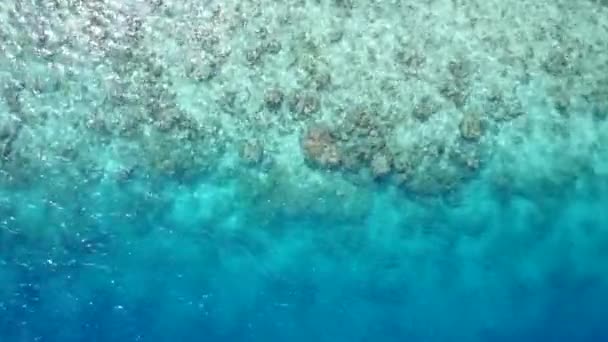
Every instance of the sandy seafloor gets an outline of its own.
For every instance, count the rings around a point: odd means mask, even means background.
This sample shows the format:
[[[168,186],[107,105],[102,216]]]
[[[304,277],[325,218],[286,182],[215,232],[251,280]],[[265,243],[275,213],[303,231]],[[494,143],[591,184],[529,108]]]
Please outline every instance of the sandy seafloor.
[[[87,0],[4,0],[0,7],[0,341],[608,341],[608,2],[601,0],[425,0],[382,1],[346,0]]]

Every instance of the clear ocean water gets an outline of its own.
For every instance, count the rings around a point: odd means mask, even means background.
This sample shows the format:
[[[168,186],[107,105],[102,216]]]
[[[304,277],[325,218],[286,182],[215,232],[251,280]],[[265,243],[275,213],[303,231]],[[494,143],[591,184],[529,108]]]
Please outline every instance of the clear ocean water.
[[[258,207],[221,183],[204,182],[183,186],[167,180],[135,180],[127,186],[95,186],[52,196],[42,190],[4,192],[2,206],[0,321],[2,341],[225,341],[603,341],[607,339],[608,289],[606,278],[608,244],[606,207],[608,196],[605,184],[588,184],[587,189],[564,191],[560,194],[537,193],[533,199],[514,196],[504,200],[484,191],[483,186],[467,193],[464,202],[419,205],[387,190],[377,190],[364,199],[362,214],[347,219],[334,213],[311,214],[280,209],[260,213]],[[35,229],[35,236],[18,233]],[[154,188],[154,196],[140,190]]]
[[[492,172],[506,166],[489,157],[475,175],[468,174],[456,189],[428,194],[395,185],[389,180],[362,181],[349,170],[324,170],[317,165],[297,164],[309,178],[288,177],[266,165],[205,166],[195,163],[182,139],[157,142],[178,158],[187,159],[181,173],[150,171],[137,155],[138,165],[126,171],[117,166],[137,148],[120,155],[125,137],[106,133],[96,141],[78,114],[99,111],[125,125],[137,125],[127,109],[115,115],[104,101],[96,102],[93,72],[100,71],[81,59],[49,61],[60,66],[48,72],[30,52],[22,28],[32,24],[10,18],[8,6],[0,5],[3,23],[0,38],[13,43],[2,45],[1,81],[4,90],[0,114],[0,342],[245,341],[341,342],[404,341],[608,341],[608,176],[605,165],[608,155],[602,117],[597,110],[593,117],[580,114],[582,124],[572,125],[568,141],[549,151],[545,142],[552,142],[557,130],[546,130],[511,147],[520,158],[511,175],[498,186]],[[59,72],[69,84],[45,97],[45,90],[27,90],[28,85],[19,85],[19,101],[6,94],[14,90],[17,78],[27,84],[31,74],[41,89],[47,84],[46,73]],[[154,159],[153,136],[132,134],[128,139],[143,141],[145,158]],[[140,88],[134,107],[147,106],[150,98],[165,96]],[[536,118],[554,115],[543,105],[521,109]],[[23,18],[44,17],[37,4],[22,7]],[[82,75],[74,78],[61,65],[75,65]],[[200,94],[186,87],[181,98]],[[527,93],[529,99],[543,98],[546,94]],[[179,20],[179,10],[167,16]],[[111,165],[101,171],[92,165]],[[297,142],[293,154],[300,153]],[[592,145],[592,156],[585,155]]]

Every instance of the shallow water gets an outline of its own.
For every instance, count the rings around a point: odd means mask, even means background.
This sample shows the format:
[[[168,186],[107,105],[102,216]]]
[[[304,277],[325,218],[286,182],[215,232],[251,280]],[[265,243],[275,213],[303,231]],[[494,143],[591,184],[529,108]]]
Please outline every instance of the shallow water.
[[[398,12],[426,6],[366,5],[353,1],[300,2],[287,5],[245,1],[242,9],[233,2],[179,5],[175,2],[134,1],[130,6],[107,0],[84,5],[45,5],[34,2],[0,4],[4,56],[0,60],[3,87],[0,115],[0,342],[53,341],[480,341],[608,341],[608,153],[601,73],[606,45],[597,45],[576,64],[550,69],[556,76],[530,74],[516,92],[522,113],[509,119],[492,117],[509,99],[493,100],[492,110],[483,107],[483,137],[459,136],[459,121],[466,110],[452,106],[421,123],[395,115],[370,127],[395,136],[408,155],[411,141],[430,140],[405,183],[395,155],[387,175],[378,178],[374,166],[346,167],[346,158],[328,168],[319,156],[304,156],[300,134],[317,121],[337,122],[352,99],[374,98],[382,77],[395,78],[392,65],[374,77],[363,78],[382,65],[400,32]],[[259,65],[257,59],[238,50],[265,25],[284,28],[275,35],[308,32],[301,45],[335,64],[330,87],[318,89],[321,109],[317,117],[302,117],[306,109],[259,109],[267,83],[299,84],[303,70],[281,69],[307,56],[293,38],[283,40],[275,57],[268,51]],[[233,50],[220,71],[191,73],[181,73],[191,47],[179,39],[195,18],[209,20],[218,41],[198,37],[220,56],[226,44]],[[467,168],[432,159],[452,145],[479,154]],[[552,97],[537,89],[568,82],[573,95],[566,113],[557,113]],[[413,104],[383,88],[370,107],[388,111]],[[562,19],[566,37],[575,16],[596,5],[586,4],[579,10],[563,7],[547,14]],[[443,21],[445,1],[429,2],[430,22]],[[239,152],[240,139],[264,141],[264,155],[249,144],[249,153]],[[341,25],[343,36],[314,46],[316,38]],[[378,150],[374,139],[364,135],[362,144],[373,153],[390,153],[392,145]],[[370,50],[346,48],[368,33],[377,40],[368,41]],[[480,2],[478,7],[458,5],[484,19],[493,16]],[[479,69],[471,88],[486,88],[488,72]],[[427,86],[408,79],[403,88],[425,91]],[[536,54],[543,54],[550,38],[540,37]],[[589,20],[580,24],[608,31],[608,26]],[[543,3],[535,7],[524,1],[520,8],[542,12]],[[358,29],[357,19],[370,24],[370,33]],[[520,7],[512,6],[502,18],[512,18]],[[141,18],[144,33],[129,30]],[[151,81],[146,78],[153,68],[164,69]],[[484,103],[473,94],[466,106]],[[598,72],[585,74],[588,66],[602,65]],[[263,21],[284,15],[293,20]],[[499,77],[519,73],[510,69]],[[367,80],[351,85],[351,78]],[[199,119],[211,126],[196,126]],[[42,16],[41,6],[52,12]],[[240,18],[234,26],[230,14]]]

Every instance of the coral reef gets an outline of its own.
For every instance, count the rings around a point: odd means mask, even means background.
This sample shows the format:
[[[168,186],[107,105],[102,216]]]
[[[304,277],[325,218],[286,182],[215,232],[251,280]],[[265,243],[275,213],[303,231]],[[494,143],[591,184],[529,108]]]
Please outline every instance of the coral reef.
[[[291,111],[300,117],[304,117],[305,118],[318,111],[320,107],[320,102],[318,97],[315,93],[307,91],[297,91],[293,95],[289,105]]]
[[[380,178],[388,176],[391,172],[391,161],[389,157],[385,155],[381,154],[375,156],[372,158],[370,167],[374,178]]]
[[[257,140],[253,139],[249,139],[243,143],[240,151],[240,155],[247,165],[259,165],[263,160],[264,154],[264,150],[262,144]]]
[[[264,102],[267,108],[271,109],[272,110],[277,110],[281,107],[283,102],[284,96],[283,92],[280,89],[276,88],[272,88],[268,90],[267,90],[264,95]]]
[[[20,125],[13,118],[9,117],[4,118],[0,119],[0,165],[3,160],[9,157],[12,152],[12,145],[15,140],[17,135],[19,131]]]
[[[69,162],[95,174],[114,173],[121,168],[173,174],[203,174],[223,170],[224,160],[238,154],[245,165],[255,166],[272,159],[272,168],[297,169],[303,155],[309,166],[337,171],[330,174],[351,179],[388,180],[413,191],[454,188],[491,165],[490,161],[505,159],[509,149],[545,131],[558,132],[560,139],[572,139],[567,129],[593,119],[595,137],[606,122],[606,62],[595,56],[605,56],[608,46],[600,37],[607,31],[599,5],[559,8],[570,15],[561,16],[525,1],[517,6],[476,2],[455,6],[458,20],[454,21],[436,5],[377,6],[351,1],[333,1],[331,6],[321,8],[316,2],[272,3],[256,2],[144,2],[136,6],[98,1],[75,6],[61,3],[32,3],[3,7],[7,20],[2,28],[3,74],[0,138],[4,172],[16,173],[19,165],[28,165],[34,173]],[[304,167],[297,180],[316,178],[314,170]],[[396,19],[401,14],[425,19],[404,22]],[[454,44],[453,32],[458,30],[466,44]],[[599,149],[587,152],[595,157]]]
[[[439,110],[438,105],[429,95],[425,95],[420,101],[414,105],[414,107],[412,111],[412,115],[419,120],[424,121],[428,120],[433,114]]]
[[[483,127],[479,115],[471,113],[466,113],[468,114],[464,114],[459,124],[459,131],[462,138],[466,140],[473,141],[479,140],[483,132]]]
[[[314,125],[306,130],[301,139],[301,146],[307,161],[313,165],[324,168],[337,168],[342,162],[342,157],[335,138],[330,128],[324,125]]]

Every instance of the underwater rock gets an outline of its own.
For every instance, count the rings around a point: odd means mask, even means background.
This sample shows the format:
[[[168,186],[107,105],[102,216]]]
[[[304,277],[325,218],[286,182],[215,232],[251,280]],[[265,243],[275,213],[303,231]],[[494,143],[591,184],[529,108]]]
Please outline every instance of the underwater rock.
[[[337,30],[330,31],[328,34],[328,39],[330,43],[336,43],[343,39],[344,33],[344,31],[343,30],[335,29]]]
[[[14,122],[12,120],[8,119],[3,119],[5,120],[0,121],[0,142],[2,141],[9,140],[16,132],[16,126]]]
[[[373,175],[376,179],[385,177],[390,174],[391,170],[391,163],[390,158],[383,154],[373,156],[370,167]]]
[[[458,82],[447,82],[440,87],[439,91],[442,96],[453,103],[458,108],[462,108],[466,103],[469,97],[469,90],[465,84]]]
[[[264,155],[264,150],[262,145],[259,141],[254,139],[250,139],[245,142],[242,146],[240,153],[241,158],[244,160],[246,164],[251,165],[257,165],[261,163],[263,159]]]
[[[275,39],[271,39],[264,44],[264,48],[267,53],[272,54],[276,54],[280,52],[282,48],[281,42]]]
[[[13,153],[13,144],[16,138],[21,127],[16,121],[11,118],[4,118],[0,120],[0,158],[6,158]]]
[[[390,172],[392,166],[390,155],[387,150],[386,135],[387,137],[387,128],[375,111],[370,111],[365,109],[357,108],[346,116],[345,121],[340,125],[336,134],[340,141],[339,145],[342,159],[342,166],[351,171],[358,171],[364,169],[368,169],[374,174],[374,178],[382,177]]]
[[[284,96],[283,92],[277,88],[274,88],[267,90],[264,96],[264,102],[267,108],[273,110],[277,110],[281,107],[283,102]]]
[[[573,71],[574,57],[572,51],[564,51],[561,49],[557,49],[550,52],[544,61],[542,66],[545,72],[549,74],[557,77],[567,75]]]
[[[466,80],[471,74],[474,69],[469,61],[465,60],[456,60],[448,62],[448,71],[452,78],[456,81],[460,83],[465,82]]]
[[[421,121],[426,121],[438,110],[438,106],[435,104],[430,96],[424,96],[414,107],[412,114],[415,118]]]
[[[16,83],[5,87],[2,90],[2,96],[10,112],[17,114],[22,113],[22,105],[21,92],[25,86],[22,82],[14,82]]]
[[[606,120],[608,117],[608,100],[597,102],[593,108],[593,115],[594,119],[599,120]]]
[[[247,63],[251,66],[257,65],[261,62],[262,56],[265,51],[264,47],[260,46],[251,49],[246,52],[245,56]]]
[[[327,88],[331,83],[331,74],[327,72],[318,72],[318,71],[311,74],[308,81],[308,86],[313,89],[319,90],[323,90]]]
[[[489,89],[486,99],[486,105],[483,110],[490,115],[490,118],[496,121],[509,121],[525,114],[524,110],[520,101],[517,96],[516,89],[511,89],[506,91],[498,88]],[[561,102],[558,106],[556,102],[556,106],[558,110],[566,108],[562,106],[566,103]]]
[[[354,0],[334,0],[334,5],[338,7],[339,8],[347,10],[351,10],[353,9],[355,5]]]
[[[318,111],[320,106],[319,100],[315,94],[311,92],[297,92],[292,99],[290,105],[290,109],[292,112],[301,116],[308,116],[313,113]]]
[[[459,129],[461,137],[466,140],[473,141],[479,140],[482,134],[483,130],[481,121],[478,115],[472,114],[465,114],[462,119],[459,125]]]
[[[219,74],[219,65],[216,61],[212,60],[203,61],[194,63],[188,66],[188,68],[186,71],[188,76],[198,82],[203,82],[208,81],[212,79]]]

